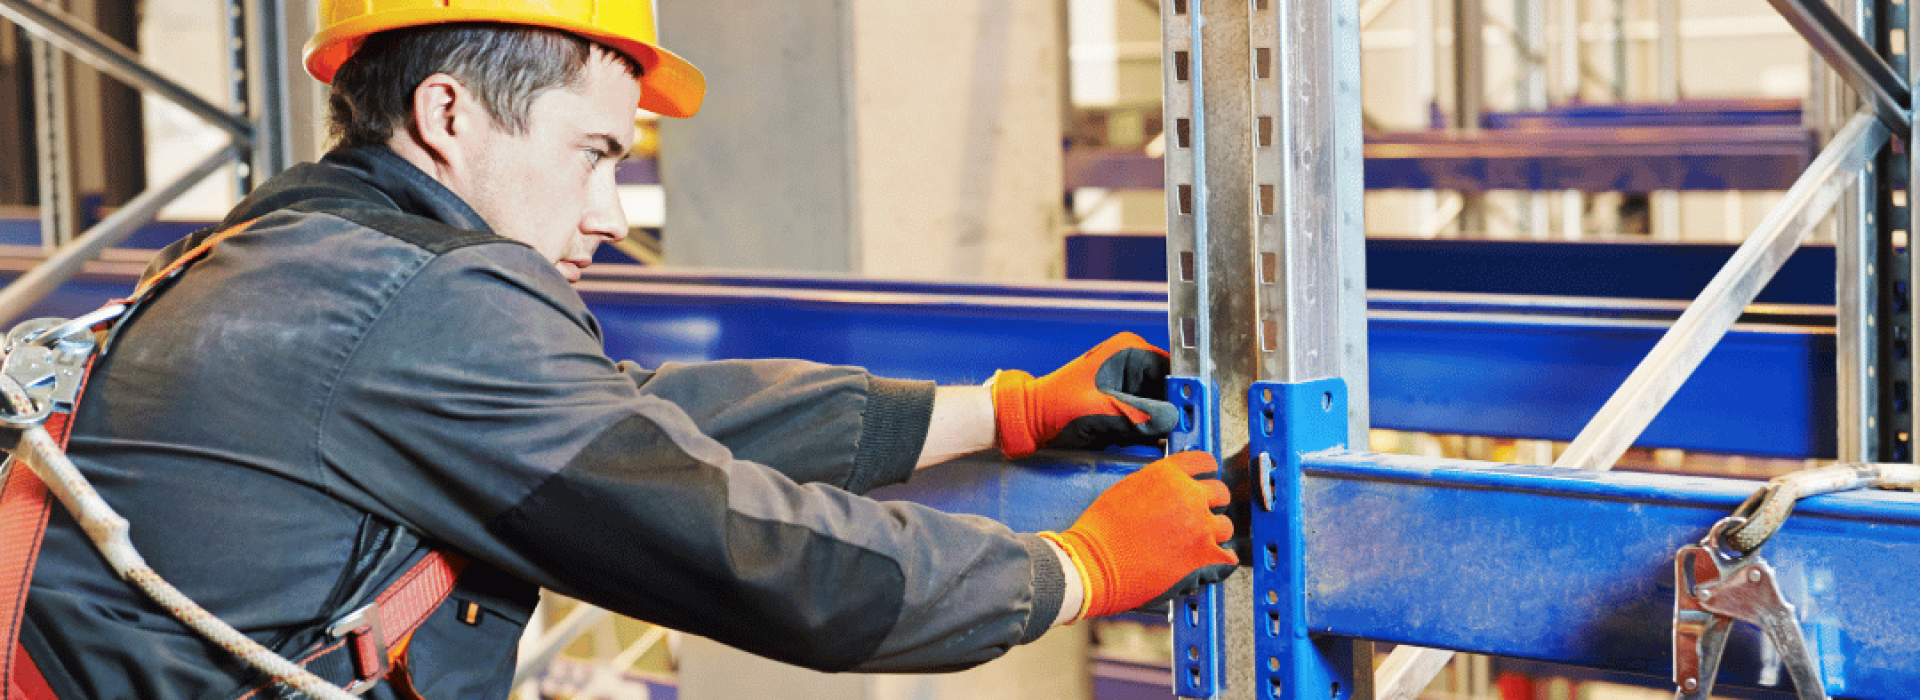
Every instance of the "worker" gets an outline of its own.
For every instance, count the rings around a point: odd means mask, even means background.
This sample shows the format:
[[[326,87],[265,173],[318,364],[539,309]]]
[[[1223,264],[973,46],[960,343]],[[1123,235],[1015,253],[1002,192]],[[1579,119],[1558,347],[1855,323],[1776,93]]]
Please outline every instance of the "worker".
[[[1065,531],[1027,534],[984,519],[858,495],[955,456],[996,447],[1017,458],[1040,448],[1157,442],[1178,418],[1163,396],[1167,356],[1131,334],[1114,338],[1047,376],[1002,371],[986,386],[944,387],[800,361],[726,361],[643,368],[605,356],[601,329],[574,288],[596,245],[626,236],[613,170],[633,143],[635,106],[678,118],[696,112],[705,84],[697,69],[655,44],[647,0],[533,1],[325,0],[305,67],[330,88],[333,151],[266,181],[218,225],[165,249],[151,267],[160,290],[116,330],[73,417],[70,457],[131,524],[135,544],[164,578],[252,638],[334,682],[379,698],[506,698],[518,641],[542,587],[630,616],[817,670],[889,672],[954,670],[980,664],[1063,623],[1132,609],[1223,576],[1236,561],[1214,458],[1196,451],[1164,458],[1117,482]],[[48,525],[18,644],[46,689],[58,698],[274,698],[285,690],[188,630],[109,572],[69,516],[56,511]],[[443,560],[450,587],[413,625],[401,611],[425,561]]]

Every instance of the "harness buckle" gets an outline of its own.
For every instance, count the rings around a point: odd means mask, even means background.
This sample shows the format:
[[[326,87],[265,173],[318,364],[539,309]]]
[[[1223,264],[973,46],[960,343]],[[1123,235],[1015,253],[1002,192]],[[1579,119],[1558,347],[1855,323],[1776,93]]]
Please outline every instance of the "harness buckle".
[[[354,669],[355,679],[343,688],[350,694],[361,695],[390,673],[391,665],[387,650],[387,641],[378,602],[362,607],[337,620],[327,630],[332,637],[346,640]]]
[[[0,411],[0,422],[17,427],[25,427],[40,424],[52,413],[70,411],[85,381],[87,362],[98,347],[93,335],[94,327],[117,320],[125,311],[128,305],[116,303],[72,320],[49,318],[29,320],[14,326],[6,335],[0,351],[5,353],[4,361],[0,361],[0,374],[10,381],[5,388],[5,411]]]

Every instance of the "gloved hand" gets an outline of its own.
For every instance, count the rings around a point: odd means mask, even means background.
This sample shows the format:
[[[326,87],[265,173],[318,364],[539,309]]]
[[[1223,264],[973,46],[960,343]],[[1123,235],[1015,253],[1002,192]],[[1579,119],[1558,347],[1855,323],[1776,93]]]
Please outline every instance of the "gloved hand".
[[[1193,591],[1201,584],[1223,580],[1239,561],[1235,553],[1220,546],[1233,536],[1232,521],[1215,510],[1227,507],[1231,497],[1226,485],[1215,479],[1195,479],[1195,475],[1218,471],[1218,465],[1208,452],[1182,452],[1157,461],[1118,482],[1101,494],[1067,531],[1038,533],[1064,549],[1079,571],[1085,593],[1078,620],[1126,611]]]
[[[1170,356],[1129,331],[1114,336],[1058,370],[1037,379],[1022,370],[1003,370],[995,375],[992,386],[997,442],[1008,457],[1026,457],[1041,447],[1096,449],[1125,444],[1153,444],[1177,426],[1178,410],[1164,399]]]

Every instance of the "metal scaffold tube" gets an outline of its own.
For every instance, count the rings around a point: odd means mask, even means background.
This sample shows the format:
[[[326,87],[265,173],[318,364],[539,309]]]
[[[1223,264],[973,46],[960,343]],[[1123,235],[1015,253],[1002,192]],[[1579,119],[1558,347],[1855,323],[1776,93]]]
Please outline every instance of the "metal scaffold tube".
[[[288,132],[291,116],[286,84],[292,52],[288,50],[284,22],[284,10],[279,2],[242,2],[239,7],[242,13],[243,47],[236,73],[243,76],[244,89],[239,92],[253,121],[254,136],[249,146],[248,179],[255,183],[261,183],[289,167],[293,159]]]
[[[1845,21],[1823,0],[1768,0],[1771,4],[1853,88],[1870,103],[1876,116],[1894,133],[1904,133],[1908,129],[1910,92],[1905,82],[1874,49],[1848,27]]]
[[[85,263],[97,257],[100,252],[121,242],[143,224],[153,219],[162,207],[176,199],[196,184],[236,158],[239,152],[237,145],[229,145],[207,157],[166,185],[148,190],[135,198],[67,245],[62,247],[47,260],[0,290],[0,319],[17,317],[77,273]]]
[[[1609,470],[1667,403],[1791,253],[1830,210],[1889,137],[1888,129],[1871,115],[1864,112],[1855,116],[1839,133],[1678,320],[1556,462],[1554,467],[1595,470]]]
[[[158,94],[178,104],[202,119],[226,131],[243,147],[250,147],[255,129],[243,118],[227,112],[149,68],[116,41],[58,11],[31,0],[0,0],[0,16],[24,28],[34,35],[61,48],[98,69],[142,90]]]

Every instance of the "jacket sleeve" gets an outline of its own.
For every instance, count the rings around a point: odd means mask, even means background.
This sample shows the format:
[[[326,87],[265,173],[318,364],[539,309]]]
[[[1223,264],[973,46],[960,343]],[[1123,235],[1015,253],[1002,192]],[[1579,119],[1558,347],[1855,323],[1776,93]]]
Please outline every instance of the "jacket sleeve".
[[[668,363],[655,370],[646,370],[628,361],[619,365],[645,395],[658,397],[678,406],[703,433],[729,448],[736,458],[762,463],[801,483],[826,483],[857,493],[904,482],[911,476],[925,440],[933,401],[933,382],[877,378],[860,369],[792,360],[757,359],[696,363]]]
[[[355,347],[334,396],[327,397],[319,453],[337,493],[528,580],[627,615],[714,639],[761,655],[822,670],[901,671],[956,669],[983,662],[1044,633],[1058,612],[1064,589],[1061,568],[1042,541],[985,519],[861,497],[832,483],[798,483],[786,473],[746,459],[706,433],[680,404],[646,392],[602,353],[596,326],[577,296],[538,256],[517,247],[491,244],[449,253],[410,279]],[[756,436],[737,442],[764,459],[806,459],[778,446],[785,437],[800,450],[835,442],[857,454],[866,419],[785,421],[728,415],[724,400],[688,401],[716,431]],[[786,366],[779,381],[720,381],[720,394],[755,403],[763,393],[822,383],[840,387],[822,392],[848,407],[872,400],[863,372]],[[686,379],[760,373],[773,366],[747,364],[685,374]],[[843,467],[791,469],[791,473],[826,475]],[[824,441],[809,432],[850,433]],[[862,486],[855,467],[846,484]]]

